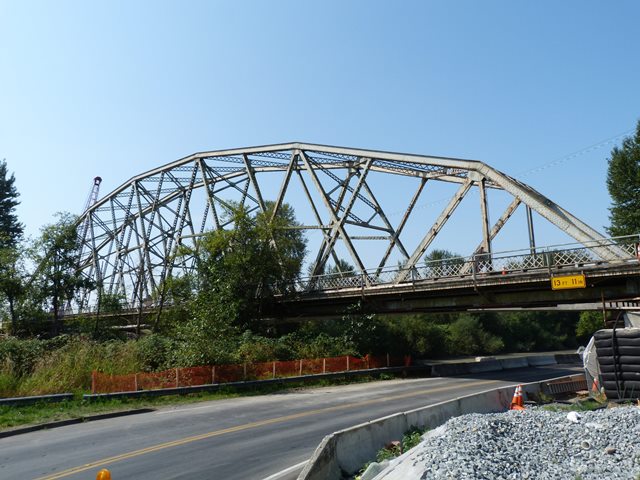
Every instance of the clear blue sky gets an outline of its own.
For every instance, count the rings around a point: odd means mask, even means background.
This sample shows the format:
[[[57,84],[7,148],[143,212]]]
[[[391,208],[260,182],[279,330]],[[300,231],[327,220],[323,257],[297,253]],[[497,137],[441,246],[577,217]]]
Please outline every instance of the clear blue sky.
[[[22,201],[18,213],[32,236],[59,211],[81,212],[94,176],[103,176],[102,195],[107,193],[134,175],[197,151],[296,141],[478,159],[527,182],[600,231],[607,223],[609,200],[605,185],[606,162],[612,143],[583,152],[584,148],[633,129],[640,116],[639,2],[635,0],[603,1],[315,1],[58,1],[0,0],[0,155],[14,173]]]

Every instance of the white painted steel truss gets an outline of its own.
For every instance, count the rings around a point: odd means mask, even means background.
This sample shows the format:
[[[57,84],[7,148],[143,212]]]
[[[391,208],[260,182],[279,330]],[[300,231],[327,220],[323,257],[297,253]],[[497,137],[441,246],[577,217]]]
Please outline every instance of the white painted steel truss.
[[[472,253],[491,253],[492,241],[522,203],[529,212],[536,212],[580,243],[593,245],[604,238],[599,233],[532,188],[482,162],[456,159],[297,143],[277,145],[198,153],[134,177],[89,208],[78,220],[83,227],[81,270],[107,293],[123,295],[131,305],[150,302],[163,280],[192,268],[192,261],[182,258],[175,262],[175,254],[180,244],[197,248],[197,239],[208,230],[229,227],[225,211],[231,201],[242,203],[252,212],[265,211],[268,200],[274,202],[276,213],[286,201],[299,212],[302,202],[310,213],[299,228],[320,234],[319,246],[310,251],[310,273],[319,275],[330,262],[338,263],[338,244],[359,273],[371,270],[372,265],[366,265],[356,245],[357,241],[382,241],[386,246],[375,261],[375,270],[380,273],[395,261],[403,265],[393,282],[401,282],[422,259],[436,237],[465,197],[475,188],[479,192],[482,232],[478,232],[481,241]],[[403,235],[407,221],[418,216],[416,205],[430,182],[444,182],[459,185],[434,222],[422,225],[421,241]],[[378,198],[385,194],[368,180],[372,174],[414,178],[415,183],[399,220],[393,223]],[[506,191],[513,199],[492,226],[489,219],[487,193],[489,189]],[[590,249],[604,261],[629,255],[609,242]],[[96,292],[86,294],[79,300],[80,308],[92,307]],[[289,194],[293,190],[299,192],[294,199]],[[274,191],[268,199],[263,192]],[[532,230],[530,240],[534,248]]]

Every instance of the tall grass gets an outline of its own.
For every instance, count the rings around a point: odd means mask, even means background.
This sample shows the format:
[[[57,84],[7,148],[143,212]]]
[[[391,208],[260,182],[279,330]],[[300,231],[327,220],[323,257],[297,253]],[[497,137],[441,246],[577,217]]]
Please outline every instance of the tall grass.
[[[181,343],[169,338],[156,335],[149,335],[137,341],[115,340],[100,342],[78,335],[67,337],[52,344],[48,341],[8,339],[0,340],[0,397],[27,396],[66,392],[79,393],[91,390],[91,374],[93,370],[108,374],[127,374],[142,371],[155,371],[180,366],[186,367],[200,365],[182,354]],[[245,362],[266,361],[282,359],[325,357],[356,353],[342,340],[324,335],[307,342],[292,336],[285,336],[278,339],[270,339],[246,333],[238,338],[232,338],[226,351],[220,346],[212,346],[236,360]]]
[[[99,370],[106,373],[117,374],[133,373],[140,369],[135,342],[127,342],[115,341],[103,343],[99,343],[78,337],[70,339],[65,345],[57,349],[43,353],[33,364],[27,372],[13,363],[10,359],[6,359],[0,367],[0,396],[6,397],[48,394],[53,393],[87,391],[91,386],[91,370]]]

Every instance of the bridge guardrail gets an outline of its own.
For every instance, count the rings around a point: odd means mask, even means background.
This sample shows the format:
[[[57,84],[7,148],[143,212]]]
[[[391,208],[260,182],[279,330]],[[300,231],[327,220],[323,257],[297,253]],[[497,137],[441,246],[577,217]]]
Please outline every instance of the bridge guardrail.
[[[368,269],[363,272],[354,271],[333,273],[299,278],[292,284],[275,286],[274,290],[279,294],[313,292],[328,290],[353,289],[363,289],[368,287],[444,279],[471,277],[493,274],[512,274],[545,271],[553,273],[570,266],[598,266],[640,261],[640,234],[606,239],[585,243],[572,243],[500,252],[478,253],[468,256],[426,261],[420,265],[410,269],[395,267]],[[140,308],[140,304],[121,304],[122,311],[133,311]],[[95,308],[83,308],[81,312],[77,310],[67,311],[66,314],[95,313]],[[615,253],[609,258],[602,258],[601,254],[604,247]],[[142,304],[143,310],[157,308],[157,304]]]
[[[544,270],[553,271],[564,267],[612,264],[639,260],[639,239],[637,235],[593,241],[587,244],[569,244],[493,253],[479,253],[465,257],[457,257],[426,261],[422,265],[409,269],[400,267],[367,270],[361,273],[355,272],[332,273],[299,279],[294,288],[297,291],[316,291],[349,288],[362,288],[369,286],[471,276],[494,273],[503,274]],[[617,256],[604,260],[596,251],[604,247],[614,247]]]

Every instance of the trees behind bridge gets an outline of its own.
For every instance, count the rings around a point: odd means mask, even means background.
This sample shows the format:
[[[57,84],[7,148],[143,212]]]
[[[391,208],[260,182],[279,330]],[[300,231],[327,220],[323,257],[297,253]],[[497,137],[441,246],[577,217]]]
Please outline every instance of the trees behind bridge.
[[[608,170],[606,182],[612,201],[610,209],[610,225],[607,230],[613,236],[621,236],[639,234],[640,230],[640,121],[638,121],[635,133],[624,139],[621,146],[613,147],[608,163]]]
[[[8,172],[7,163],[3,159],[0,163],[0,318],[3,329],[10,334],[21,336],[59,334],[59,321],[66,302],[70,301],[79,289],[89,287],[89,283],[77,270],[79,256],[76,221],[75,217],[68,214],[61,214],[56,222],[43,228],[40,236],[33,241],[25,242],[23,238],[23,227],[18,218],[16,211],[19,194],[15,186],[15,176]]]
[[[20,203],[18,200],[19,194],[15,186],[15,178],[13,174],[9,175],[7,168],[6,160],[0,161],[0,249],[15,248],[22,237],[23,231],[23,226],[19,221],[15,209]]]
[[[16,305],[22,293],[22,276],[21,252],[19,244],[23,233],[23,226],[19,221],[15,210],[19,203],[18,198],[19,194],[15,186],[15,179],[13,174],[9,175],[6,162],[4,159],[0,164],[0,293],[5,299],[8,312],[7,318],[10,326],[14,325],[17,318]]]
[[[57,222],[43,227],[40,236],[27,244],[17,243],[0,249],[0,296],[4,304],[0,312],[5,330],[14,335],[27,336],[57,336],[60,332],[60,322],[67,304],[73,300],[80,289],[93,288],[92,283],[78,272],[79,250],[75,217],[68,214],[60,214]]]

